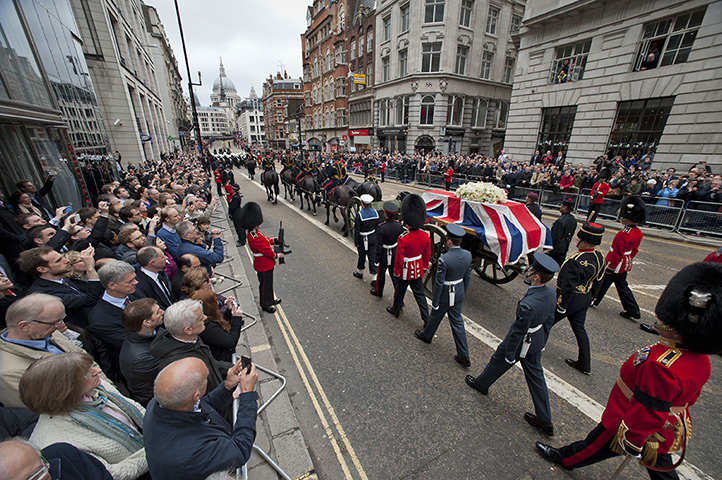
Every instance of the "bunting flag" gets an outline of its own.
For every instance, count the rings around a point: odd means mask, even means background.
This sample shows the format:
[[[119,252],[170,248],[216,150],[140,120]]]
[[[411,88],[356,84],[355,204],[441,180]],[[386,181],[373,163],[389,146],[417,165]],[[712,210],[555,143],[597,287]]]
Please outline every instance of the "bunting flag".
[[[524,204],[511,201],[501,204],[491,204],[468,201],[457,198],[453,192],[430,190],[422,194],[427,210],[427,216],[438,220],[442,223],[455,223],[472,231],[496,256],[501,267],[517,263],[522,256],[539,249],[548,250],[552,248],[551,231],[527,209]]]

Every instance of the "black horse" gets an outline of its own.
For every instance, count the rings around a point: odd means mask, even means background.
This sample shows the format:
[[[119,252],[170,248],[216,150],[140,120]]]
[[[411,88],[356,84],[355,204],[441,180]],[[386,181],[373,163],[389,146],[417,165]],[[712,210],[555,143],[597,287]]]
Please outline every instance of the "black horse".
[[[266,170],[261,175],[261,182],[264,186],[266,190],[267,196],[268,201],[271,201],[275,204],[277,204],[278,196],[280,192],[279,183],[279,178],[278,173],[273,170]]]
[[[245,165],[248,172],[249,178],[254,181],[256,166],[256,162],[251,156],[250,158],[246,160]]]
[[[306,175],[298,182],[297,187],[300,200],[300,209],[303,210],[304,204],[304,198],[307,203],[308,210],[312,209],[314,217],[317,213],[316,205],[318,202],[319,184],[314,175]]]
[[[292,203],[295,199],[295,189],[297,185],[296,178],[298,171],[297,167],[293,167],[285,169],[281,176],[281,181],[283,185],[284,189],[284,199],[286,199],[290,196],[290,200]]]
[[[346,217],[346,208],[351,198],[358,195],[352,186],[347,184],[343,184],[334,188],[328,195],[328,199],[326,203],[327,219],[324,225],[329,225],[330,221],[330,217],[331,209],[333,212],[334,222],[338,222],[338,218],[336,214],[336,208],[340,209],[342,218],[344,222],[342,232],[345,237],[348,236],[348,220]]]
[[[361,184],[357,184],[355,187],[355,190],[359,196],[366,194],[371,195],[374,199],[374,201],[380,201],[382,198],[382,192],[380,186],[376,183],[372,181],[366,181]]]

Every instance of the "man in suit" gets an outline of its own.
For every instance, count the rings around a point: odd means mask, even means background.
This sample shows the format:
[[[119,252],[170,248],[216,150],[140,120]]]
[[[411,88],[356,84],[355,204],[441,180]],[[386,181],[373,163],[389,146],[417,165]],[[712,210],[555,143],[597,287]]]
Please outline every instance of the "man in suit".
[[[171,292],[176,299],[180,299],[182,295],[181,288],[183,278],[190,269],[200,266],[200,260],[195,255],[189,254],[184,254],[178,260],[178,269],[173,277]]]
[[[44,203],[44,198],[51,190],[54,184],[55,176],[50,174],[42,187],[38,192],[33,182],[26,180],[20,180],[16,183],[16,187],[20,192],[28,194],[31,199],[33,205],[41,211],[43,217],[47,222],[54,217],[51,213],[51,208],[46,207]]]
[[[29,289],[30,293],[45,293],[60,298],[65,308],[67,322],[84,328],[88,327],[88,317],[90,310],[99,300],[103,292],[103,287],[99,280],[98,274],[95,269],[94,251],[91,246],[81,252],[81,258],[85,265],[89,288],[62,277],[72,268],[69,260],[50,247],[45,246],[30,249],[22,252],[18,260],[19,266],[25,274],[34,279]]]
[[[469,354],[463,319],[461,313],[462,305],[471,275],[471,253],[459,247],[465,232],[463,228],[455,224],[448,224],[446,228],[447,232],[447,243],[448,251],[439,258],[437,266],[432,302],[432,310],[430,318],[423,331],[419,330],[414,331],[416,338],[430,344],[439,325],[444,316],[448,314],[457,352],[455,360],[464,367],[470,367]]]
[[[530,161],[530,165],[533,166],[541,162],[542,162],[542,155],[541,155],[539,150],[536,150],[534,155],[531,157]]]
[[[125,262],[121,261],[111,261],[99,269],[98,274],[101,283],[105,289],[101,299],[91,311],[88,318],[90,332],[105,345],[112,357],[116,372],[120,371],[118,358],[125,336],[125,331],[121,319],[122,312],[130,302],[129,296],[133,294],[138,283],[135,279],[136,275],[134,268]]]
[[[526,421],[546,435],[553,436],[554,432],[551,416],[548,393],[541,362],[541,355],[547,340],[549,330],[553,323],[556,300],[554,290],[544,284],[551,280],[559,269],[558,263],[542,252],[535,254],[534,261],[526,276],[531,280],[531,286],[525,295],[517,304],[516,318],[504,340],[495,351],[480,377],[466,376],[465,383],[484,395],[488,395],[488,388],[517,362],[521,363],[535,408],[535,414],[527,412],[523,415]]]
[[[171,283],[164,271],[166,264],[166,257],[164,253],[160,248],[152,246],[148,246],[140,249],[137,255],[137,260],[140,266],[136,272],[136,280],[138,283],[132,296],[133,299],[150,298],[156,300],[161,309],[165,310],[173,303],[177,300],[172,291]]]
[[[246,243],[246,233],[241,224],[242,223],[241,210],[242,198],[243,196],[240,192],[240,186],[234,182],[231,186],[233,191],[233,194],[228,206],[228,211],[238,237],[237,246],[242,248]]]
[[[577,222],[571,213],[573,209],[573,202],[569,200],[563,200],[559,209],[561,215],[553,224],[551,228],[553,250],[548,255],[560,265],[564,263],[571,241],[576,230]]]

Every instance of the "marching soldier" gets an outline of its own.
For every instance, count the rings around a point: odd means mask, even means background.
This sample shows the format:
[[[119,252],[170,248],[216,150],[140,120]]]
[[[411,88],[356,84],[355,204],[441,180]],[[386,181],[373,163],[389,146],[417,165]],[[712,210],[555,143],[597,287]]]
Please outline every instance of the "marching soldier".
[[[459,247],[465,232],[463,228],[455,224],[448,224],[446,228],[447,232],[447,243],[448,251],[440,257],[438,261],[432,301],[432,310],[430,318],[423,331],[419,330],[414,331],[416,338],[430,344],[437,329],[444,316],[448,314],[457,352],[454,358],[460,364],[465,367],[470,367],[469,354],[463,319],[461,312],[466,290],[470,281],[472,256],[470,252]]]
[[[619,455],[628,455],[639,460],[653,479],[678,479],[675,469],[684,459],[691,433],[690,407],[697,401],[711,371],[709,355],[722,351],[722,266],[708,263],[695,263],[684,268],[672,278],[660,297],[655,309],[657,321],[653,326],[660,336],[658,343],[644,348],[631,355],[622,366],[599,423],[584,439],[557,449],[540,442],[535,443],[542,457],[567,469],[572,469],[591,464]],[[680,459],[673,465],[670,453],[680,453]]]
[[[261,207],[256,202],[247,202],[241,209],[242,227],[247,230],[247,243],[253,255],[253,266],[259,281],[259,298],[262,309],[268,313],[275,313],[275,305],[281,303],[281,299],[275,299],[273,285],[273,272],[277,258],[284,258],[283,252],[276,254],[271,246],[275,244],[275,239],[266,237],[259,229],[263,219]]]
[[[592,287],[594,282],[601,280],[604,274],[604,263],[602,255],[595,247],[601,244],[604,231],[604,226],[597,224],[585,222],[577,235],[579,239],[577,244],[578,252],[567,259],[561,267],[557,280],[557,305],[553,326],[564,318],[568,318],[578,344],[579,353],[576,361],[568,358],[564,360],[568,365],[587,375],[591,375],[591,358],[589,340],[584,326],[587,311],[592,302]]]
[[[367,256],[369,263],[369,269],[372,276],[372,281],[376,281],[377,267],[375,261],[375,254],[377,238],[376,230],[379,222],[379,216],[377,211],[372,206],[373,198],[370,194],[365,194],[360,197],[363,206],[358,212],[356,216],[355,223],[354,242],[357,249],[358,255],[357,267],[353,274],[357,279],[363,279],[363,273]]]
[[[576,229],[577,224],[576,220],[571,213],[573,209],[573,203],[568,200],[563,200],[559,209],[561,215],[553,224],[551,228],[553,250],[548,255],[560,265],[564,263],[571,242]]]
[[[426,208],[424,200],[419,195],[410,194],[403,199],[401,208],[403,219],[409,231],[399,236],[393,274],[399,278],[395,291],[393,306],[387,306],[386,311],[398,319],[407,287],[410,286],[418,305],[424,326],[428,323],[429,315],[427,303],[422,280],[425,272],[429,265],[430,257],[430,238],[428,233],[421,229],[426,219]]]
[[[388,269],[392,280],[392,284],[395,289],[398,279],[394,274],[394,267],[398,238],[404,230],[403,225],[395,219],[396,214],[398,211],[398,206],[391,202],[386,202],[383,206],[387,220],[378,226],[375,258],[377,262],[377,275],[376,282],[372,284],[371,295],[382,297],[385,284],[385,280],[386,270]]]
[[[486,396],[489,387],[518,361],[522,366],[535,409],[535,414],[525,412],[524,419],[547,436],[553,436],[554,432],[551,415],[548,392],[541,363],[541,356],[547,340],[549,330],[553,324],[556,301],[554,290],[546,285],[559,269],[559,265],[550,257],[543,253],[537,253],[534,258],[534,262],[527,272],[527,277],[531,279],[531,286],[525,295],[517,304],[516,318],[504,340],[493,354],[489,363],[479,377],[465,376],[465,383]]]
[[[637,224],[643,223],[646,219],[646,205],[641,198],[632,196],[626,199],[621,208],[621,222],[624,227],[613,239],[610,249],[605,258],[606,266],[604,277],[594,288],[594,305],[598,307],[612,283],[615,284],[623,309],[619,315],[630,320],[641,318],[640,309],[627,282],[627,273],[631,271],[633,259],[638,252],[643,235]]]

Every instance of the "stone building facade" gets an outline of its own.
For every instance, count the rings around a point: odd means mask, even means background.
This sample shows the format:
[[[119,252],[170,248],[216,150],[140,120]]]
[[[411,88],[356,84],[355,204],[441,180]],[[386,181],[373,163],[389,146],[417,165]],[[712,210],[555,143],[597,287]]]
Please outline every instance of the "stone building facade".
[[[517,53],[512,37],[521,23],[526,2],[515,0],[426,0],[420,1],[394,0],[379,0],[376,7],[374,120],[377,146],[389,151],[407,153],[436,150],[444,152],[494,154],[501,146],[504,138]]]
[[[303,101],[304,96],[303,87],[303,80],[290,78],[285,71],[282,75],[279,71],[275,77],[271,76],[264,82],[263,87],[262,102],[266,133],[266,140],[272,148],[288,148],[289,129],[294,119],[289,117],[289,105],[295,101]]]
[[[242,100],[236,107],[236,121],[239,133],[250,144],[264,144],[266,140],[265,137],[265,124],[262,101],[257,95],[252,85],[249,97]]]
[[[519,159],[527,160],[537,148],[563,152],[570,160],[588,164],[601,154],[617,155],[643,154],[650,150],[655,151],[654,168],[681,167],[685,170],[698,161],[707,161],[718,174],[722,168],[722,57],[722,2],[709,0],[587,1],[542,0],[530,2],[520,33],[519,67],[515,79],[505,145],[508,154]]]

